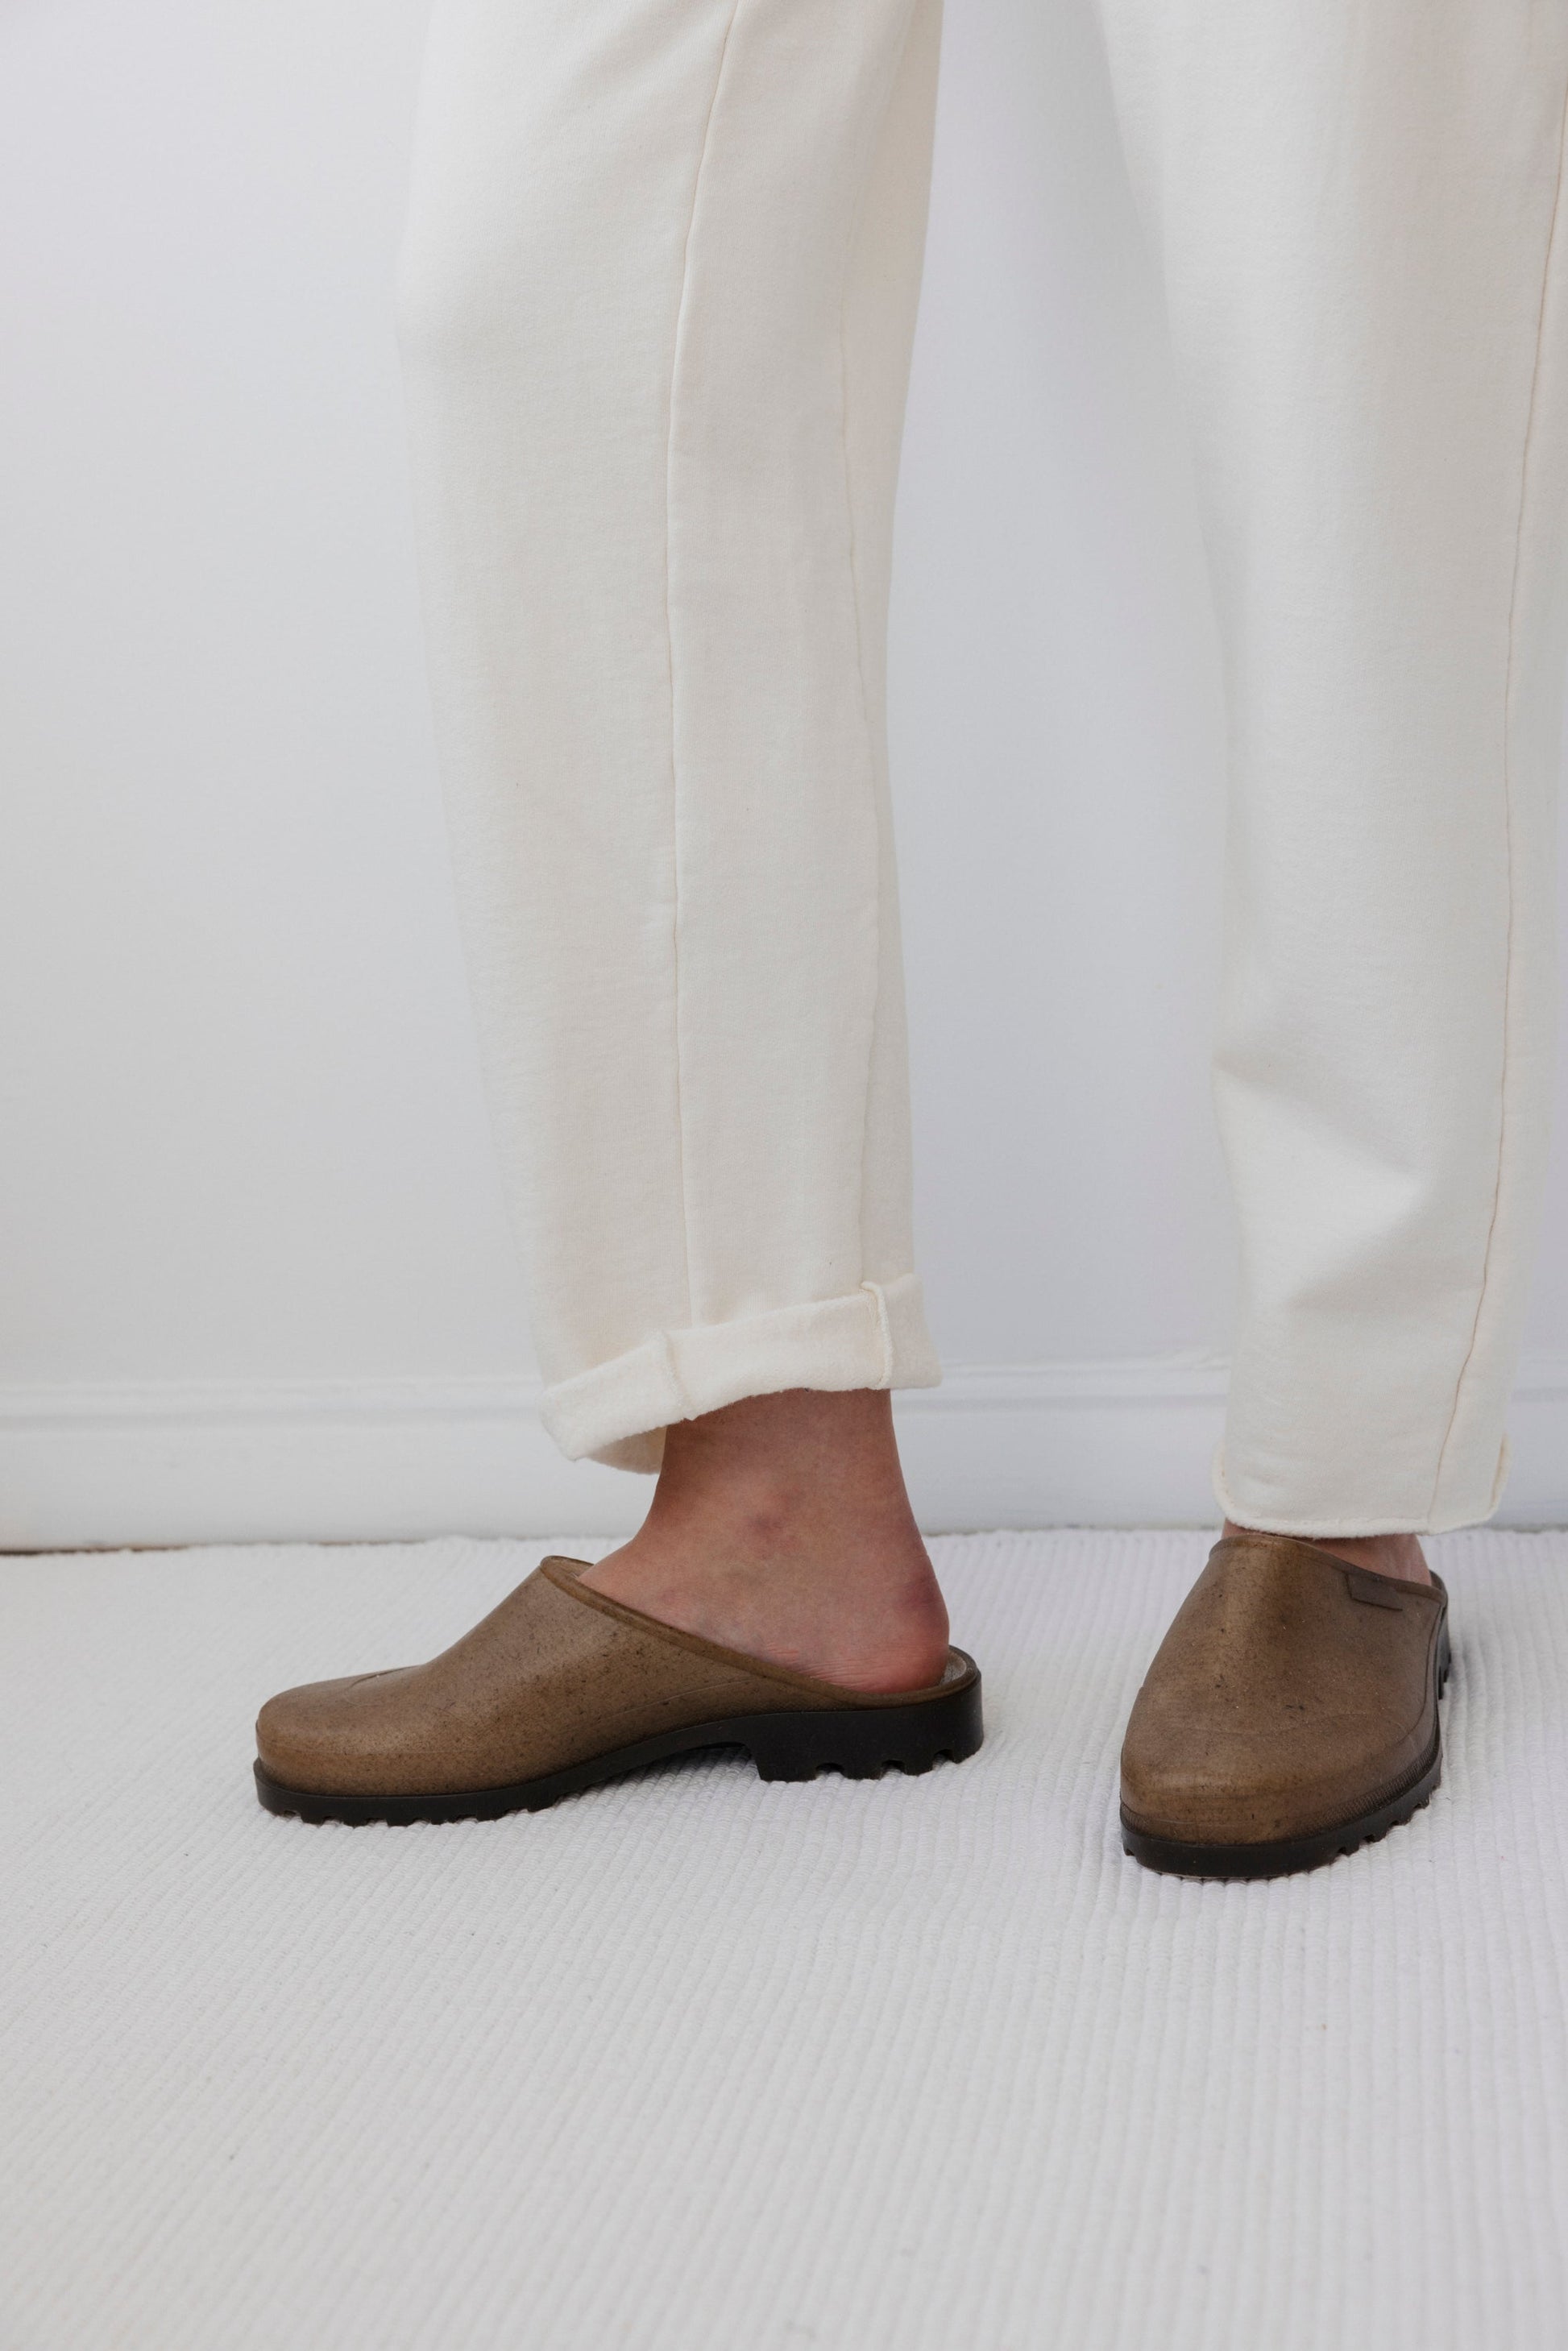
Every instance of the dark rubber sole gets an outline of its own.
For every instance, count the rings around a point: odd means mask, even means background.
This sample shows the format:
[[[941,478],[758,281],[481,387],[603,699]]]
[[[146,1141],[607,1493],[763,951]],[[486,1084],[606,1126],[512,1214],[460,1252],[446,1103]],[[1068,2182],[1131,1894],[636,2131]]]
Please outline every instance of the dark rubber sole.
[[[857,1779],[880,1779],[890,1767],[922,1775],[942,1758],[960,1762],[978,1750],[983,1739],[980,1677],[937,1697],[901,1705],[747,1715],[684,1727],[611,1750],[556,1772],[474,1792],[390,1796],[319,1793],[288,1788],[269,1777],[258,1760],[254,1771],[259,1801],[267,1811],[315,1823],[402,1824],[496,1818],[520,1811],[540,1811],[569,1796],[683,1753],[706,1749],[737,1748],[747,1751],[763,1781],[810,1781],[825,1771]]]
[[[1427,1803],[1441,1781],[1442,1754],[1440,1724],[1429,1755],[1412,1778],[1377,1806],[1354,1820],[1301,1837],[1251,1844],[1197,1844],[1160,1837],[1137,1829],[1122,1815],[1122,1839],[1125,1852],[1143,1865],[1158,1872],[1201,1879],[1266,1879],[1316,1869],[1383,1837],[1393,1828],[1405,1823]],[[1437,1698],[1440,1702],[1450,1671],[1450,1644],[1445,1628],[1437,1654]]]

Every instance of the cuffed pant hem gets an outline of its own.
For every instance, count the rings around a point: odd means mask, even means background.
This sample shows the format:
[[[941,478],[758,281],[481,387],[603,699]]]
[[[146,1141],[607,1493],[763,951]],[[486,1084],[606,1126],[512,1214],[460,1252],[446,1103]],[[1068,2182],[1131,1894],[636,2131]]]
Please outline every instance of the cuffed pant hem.
[[[940,1365],[926,1328],[920,1281],[913,1273],[884,1285],[868,1282],[850,1295],[773,1311],[728,1322],[664,1331],[619,1357],[549,1387],[541,1401],[541,1419],[568,1458],[593,1458],[614,1467],[653,1472],[660,1465],[664,1427],[751,1395],[803,1388],[829,1391],[934,1386],[941,1380]]]
[[[1309,1502],[1293,1502],[1277,1488],[1228,1471],[1223,1445],[1215,1452],[1212,1488],[1225,1517],[1245,1528],[1320,1541],[1333,1536],[1353,1538],[1398,1532],[1434,1534],[1483,1522],[1494,1513],[1500,1500],[1509,1469],[1509,1444],[1502,1438],[1489,1483],[1476,1482],[1469,1493],[1458,1480],[1437,1506],[1409,1513],[1396,1511],[1352,1519]]]

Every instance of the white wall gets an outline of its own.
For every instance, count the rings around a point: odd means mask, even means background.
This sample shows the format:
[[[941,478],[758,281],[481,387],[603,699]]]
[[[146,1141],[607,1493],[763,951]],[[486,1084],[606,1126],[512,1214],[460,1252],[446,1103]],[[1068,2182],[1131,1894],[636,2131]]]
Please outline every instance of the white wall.
[[[642,1483],[557,1463],[529,1417],[533,1372],[476,1081],[447,885],[422,671],[389,299],[423,0],[9,0],[0,11],[0,290],[9,352],[0,381],[5,792],[0,795],[0,1540],[15,1544],[471,1528],[611,1529],[642,1506]],[[931,1523],[1203,1518],[1229,1304],[1228,1230],[1204,1071],[1216,910],[1218,711],[1206,592],[1160,335],[1121,175],[1087,0],[968,0],[949,21],[932,250],[910,417],[893,657],[926,1278],[950,1384],[903,1412],[914,1481]],[[1568,1227],[1558,1186],[1536,1300],[1513,1514],[1568,1517]]]

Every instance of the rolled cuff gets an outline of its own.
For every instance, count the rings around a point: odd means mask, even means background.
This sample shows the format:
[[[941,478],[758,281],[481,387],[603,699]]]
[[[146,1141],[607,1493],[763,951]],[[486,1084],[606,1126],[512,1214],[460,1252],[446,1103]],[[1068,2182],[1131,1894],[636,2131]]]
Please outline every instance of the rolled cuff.
[[[1433,1534],[1482,1522],[1492,1515],[1500,1502],[1509,1470],[1509,1447],[1506,1436],[1463,1464],[1427,1507],[1402,1507],[1391,1493],[1388,1508],[1355,1510],[1335,1506],[1336,1478],[1333,1469],[1326,1468],[1318,1484],[1301,1479],[1291,1492],[1276,1478],[1249,1477],[1228,1464],[1224,1443],[1215,1451],[1212,1488],[1224,1517],[1242,1527],[1311,1540],[1336,1536],[1350,1538],[1394,1532]]]
[[[719,1323],[662,1332],[617,1358],[548,1387],[540,1403],[544,1426],[568,1458],[592,1458],[617,1468],[651,1472],[659,1468],[664,1427],[750,1396],[800,1388],[831,1391],[935,1386],[941,1381],[940,1364],[927,1330],[920,1280],[913,1273],[884,1285],[865,1281],[855,1293]]]

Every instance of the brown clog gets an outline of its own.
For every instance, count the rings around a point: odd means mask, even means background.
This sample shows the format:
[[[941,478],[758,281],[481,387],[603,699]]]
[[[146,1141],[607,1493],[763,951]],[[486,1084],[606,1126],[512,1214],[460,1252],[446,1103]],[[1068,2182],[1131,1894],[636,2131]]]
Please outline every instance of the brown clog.
[[[764,1780],[806,1780],[827,1769],[852,1777],[878,1777],[891,1765],[923,1773],[942,1755],[961,1761],[982,1744],[980,1676],[972,1658],[954,1649],[939,1684],[889,1696],[862,1694],[749,1657],[676,1629],[580,1583],[584,1562],[552,1556],[458,1643],[425,1665],[302,1686],[269,1699],[258,1717],[256,1782],[267,1809],[319,1823],[444,1821],[540,1809],[569,1794],[690,1749],[733,1746],[747,1750]]]
[[[1166,1634],[1132,1709],[1122,1755],[1122,1826],[1125,1851],[1152,1869],[1203,1878],[1266,1877],[1315,1867],[1408,1820],[1437,1786],[1442,1763],[1438,1703],[1449,1665],[1446,1590],[1353,1567],[1316,1544],[1287,1536],[1248,1533],[1220,1540]]]

